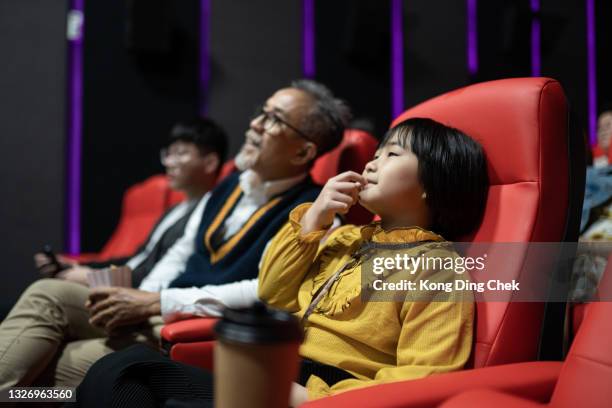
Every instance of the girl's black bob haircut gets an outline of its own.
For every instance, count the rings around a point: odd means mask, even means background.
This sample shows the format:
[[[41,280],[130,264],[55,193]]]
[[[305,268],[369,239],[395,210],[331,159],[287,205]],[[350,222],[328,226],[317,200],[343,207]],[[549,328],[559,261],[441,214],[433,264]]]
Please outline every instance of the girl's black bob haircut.
[[[426,202],[431,212],[431,230],[450,240],[457,240],[474,230],[481,222],[487,198],[489,183],[485,153],[480,144],[459,130],[446,126],[429,118],[412,118],[401,122],[389,130],[381,143],[383,147],[391,137],[396,135],[398,144],[405,150],[410,142],[410,148],[418,159],[418,177],[426,193]]]

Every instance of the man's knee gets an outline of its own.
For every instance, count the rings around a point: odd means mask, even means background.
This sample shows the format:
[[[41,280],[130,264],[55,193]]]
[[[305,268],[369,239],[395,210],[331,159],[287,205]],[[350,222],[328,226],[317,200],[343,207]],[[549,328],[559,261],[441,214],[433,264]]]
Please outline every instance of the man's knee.
[[[42,379],[42,384],[52,384],[56,386],[77,386],[81,381],[91,366],[97,361],[107,355],[112,353],[115,349],[109,346],[106,338],[97,338],[96,339],[82,340],[74,341],[67,343],[59,353],[55,360],[49,365]]]
[[[23,311],[28,311],[29,314],[36,313],[43,317],[50,315],[54,321],[66,322],[65,311],[67,307],[71,310],[81,309],[85,309],[84,305],[88,295],[88,289],[84,286],[70,282],[56,279],[41,279],[31,284],[24,292],[9,315],[10,316],[22,315]]]
[[[84,286],[73,282],[69,282],[61,279],[56,279],[46,278],[44,279],[39,279],[31,284],[25,291],[24,293],[36,293],[57,294],[61,294],[68,291],[72,292],[81,289],[87,290]]]
[[[39,295],[41,294],[51,296],[64,297],[67,295],[72,295],[76,292],[87,292],[87,288],[82,285],[58,279],[44,278],[46,279],[40,279],[34,282],[25,290],[24,295],[30,295],[34,294]]]

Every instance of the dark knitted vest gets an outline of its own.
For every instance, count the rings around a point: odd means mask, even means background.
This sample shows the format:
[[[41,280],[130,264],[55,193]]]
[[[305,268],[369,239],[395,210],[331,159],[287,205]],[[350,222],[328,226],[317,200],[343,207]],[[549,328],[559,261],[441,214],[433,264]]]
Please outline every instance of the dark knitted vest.
[[[265,246],[288,219],[289,212],[299,204],[314,201],[320,191],[320,187],[314,185],[309,177],[290,189],[272,198],[255,212],[240,230],[226,241],[223,238],[223,227],[225,219],[229,217],[242,196],[242,192],[239,186],[239,173],[230,176],[214,189],[204,211],[196,238],[195,251],[188,260],[185,271],[171,283],[169,287],[199,287],[209,284],[215,285],[256,278],[258,274],[258,265]]]
[[[132,284],[136,289],[155,266],[165,255],[168,251],[184,233],[188,221],[197,204],[197,200],[190,204],[184,215],[180,218],[166,230],[157,242],[149,254],[132,272]],[[176,206],[173,206],[160,218],[151,233],[151,236],[156,228],[163,220]],[[150,235],[144,244],[145,246],[150,239]]]

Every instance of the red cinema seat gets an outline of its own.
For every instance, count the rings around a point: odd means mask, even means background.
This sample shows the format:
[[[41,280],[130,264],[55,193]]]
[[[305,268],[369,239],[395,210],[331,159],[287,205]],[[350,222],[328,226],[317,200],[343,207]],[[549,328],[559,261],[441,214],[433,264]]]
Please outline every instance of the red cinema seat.
[[[476,408],[481,407],[512,408],[571,408],[575,407],[588,408],[609,408],[612,404],[612,355],[610,351],[612,343],[612,257],[609,257],[606,271],[599,285],[599,302],[590,303],[567,357],[561,369],[549,403],[541,404],[523,395],[519,396],[513,393],[505,393],[500,389],[491,389],[485,386],[479,386],[453,397],[442,405],[446,408]],[[536,369],[546,363],[534,363]]]
[[[557,81],[546,78],[517,78],[475,84],[434,98],[406,111],[394,123],[413,117],[428,117],[460,129],[483,144],[488,161],[490,188],[483,220],[474,233],[460,240],[468,242],[576,242],[584,184],[584,166],[580,158],[584,151],[580,136],[569,131],[567,103],[562,87]],[[501,377],[511,375],[496,365],[536,360],[545,308],[545,303],[492,302],[477,304],[475,342],[469,367],[487,367],[476,383],[487,383],[497,372]],[[373,407],[434,406],[463,388],[452,385],[469,377],[470,370],[412,381],[397,382],[347,392],[307,403],[305,407],[350,406]],[[550,392],[559,369],[559,363],[550,363],[543,368],[530,370],[527,376]],[[505,276],[520,277],[528,263],[529,253],[525,252],[504,264]],[[515,377],[515,388],[524,389],[524,394],[536,397],[541,388],[535,388]],[[181,354],[181,361],[196,364],[201,360],[193,348],[190,355]],[[544,269],[539,271],[545,280],[553,271]],[[173,334],[178,338],[178,331],[167,330]],[[522,367],[530,367],[530,363],[524,363]]]
[[[132,255],[145,240],[159,218],[166,210],[184,199],[184,194],[171,189],[165,175],[159,174],[149,178],[128,188],[123,197],[120,219],[113,233],[100,252],[96,254],[84,254],[78,257],[81,261],[90,260],[101,261],[114,258],[118,258]]]
[[[582,204],[584,180],[584,166],[576,166],[583,163],[579,158],[584,149],[572,151],[581,146],[577,133],[573,135],[568,127],[568,111],[566,99],[561,86],[557,81],[546,78],[517,78],[480,83],[448,93],[416,106],[398,117],[394,123],[413,117],[428,117],[460,129],[480,142],[484,147],[489,167],[490,189],[482,225],[470,236],[461,241],[486,242],[572,242],[577,240],[579,216],[577,210]],[[478,303],[476,341],[472,358],[474,367],[521,361],[535,360],[544,310],[544,303],[528,303],[490,302]],[[529,254],[518,257],[505,267],[515,269],[514,276],[519,277]],[[520,337],[516,337],[516,331],[522,332]],[[575,162],[570,162],[567,157],[572,157]]]
[[[584,150],[579,133],[570,132],[566,99],[559,82],[546,78],[517,78],[475,84],[440,96],[416,106],[398,117],[394,123],[413,117],[428,117],[462,130],[480,142],[484,147],[489,167],[490,189],[483,221],[477,230],[461,241],[484,242],[575,242],[578,237],[578,228],[584,185]],[[485,369],[434,376],[420,380],[395,383],[345,393],[309,403],[308,407],[351,406],[363,401],[359,406],[376,407],[435,406],[449,396],[461,391],[465,381],[471,384],[486,383],[505,377],[522,375],[495,365],[533,361],[537,359],[545,307],[544,302],[478,302],[477,306],[475,341],[469,368],[487,367]],[[535,398],[541,396],[540,392],[552,389],[559,363],[550,363],[535,369],[530,362],[521,367],[537,377],[534,381],[542,387],[514,378],[516,389]],[[508,276],[520,277],[531,262],[527,250],[522,256],[505,260]],[[543,280],[549,277],[553,270],[541,270]],[[426,390],[427,396],[418,390]]]

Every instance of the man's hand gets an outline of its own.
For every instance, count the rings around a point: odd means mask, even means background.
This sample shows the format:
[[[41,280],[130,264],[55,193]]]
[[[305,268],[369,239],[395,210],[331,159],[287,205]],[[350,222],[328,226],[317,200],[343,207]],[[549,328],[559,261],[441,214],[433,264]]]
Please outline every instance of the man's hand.
[[[319,230],[329,225],[331,225],[336,214],[346,214],[352,206],[358,202],[358,196],[359,192],[368,182],[362,175],[352,171],[347,171],[329,179],[323,188],[314,203],[304,215],[301,221],[302,229],[302,234],[306,234],[310,232]]]
[[[91,317],[89,322],[96,327],[104,328],[107,332],[111,332],[118,327],[123,326],[141,323],[150,317],[161,313],[160,294],[155,292],[148,292],[130,288],[110,287],[101,287],[90,290],[89,301],[87,301],[85,306],[89,309]]]
[[[58,268],[68,268],[72,267],[79,266],[78,262],[71,259],[58,254],[56,254],[56,258],[58,262],[58,264],[53,263],[50,257],[46,254],[42,252],[38,252],[34,254],[34,260],[35,266],[39,271],[43,277],[55,277],[58,272],[59,272]]]

